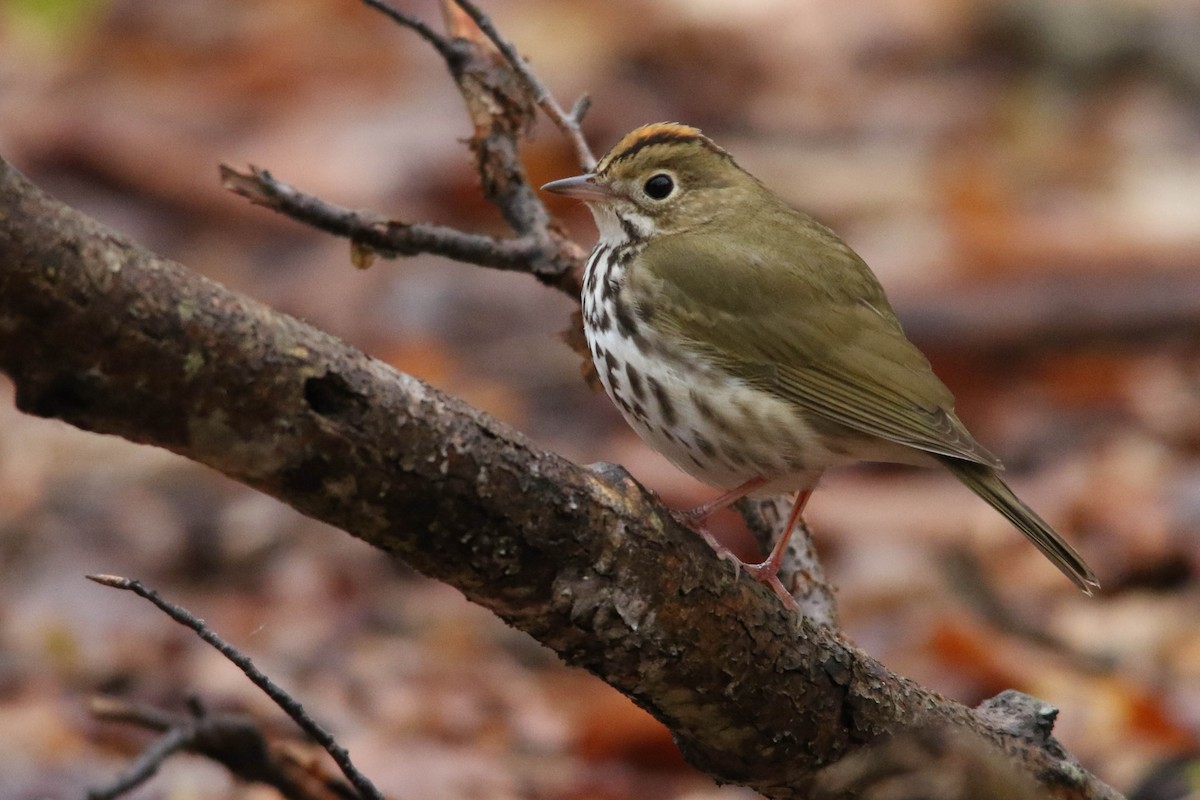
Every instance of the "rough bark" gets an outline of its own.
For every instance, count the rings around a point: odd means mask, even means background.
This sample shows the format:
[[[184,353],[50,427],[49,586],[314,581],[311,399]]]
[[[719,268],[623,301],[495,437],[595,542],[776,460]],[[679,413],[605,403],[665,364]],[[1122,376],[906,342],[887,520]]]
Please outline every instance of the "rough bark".
[[[671,728],[689,761],[721,780],[743,784],[774,798],[804,798],[818,770],[886,734],[947,726],[996,743],[1056,798],[1115,798],[1119,795],[1078,767],[1040,725],[1035,734],[954,703],[892,673],[823,626],[788,612],[762,585],[734,578],[732,571],[620,469],[580,469],[459,401],[360,353],[335,338],[164,260],[43,194],[0,160],[0,367],[16,383],[16,404],[27,413],[169,449],[231,476],[403,559],[426,575],[442,580],[633,698]]]

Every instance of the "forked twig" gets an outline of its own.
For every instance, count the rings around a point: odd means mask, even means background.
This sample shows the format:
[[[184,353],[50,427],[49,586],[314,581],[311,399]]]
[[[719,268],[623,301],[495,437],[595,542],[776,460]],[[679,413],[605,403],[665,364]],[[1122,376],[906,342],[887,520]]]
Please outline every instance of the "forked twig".
[[[394,221],[374,212],[344,208],[301,191],[257,167],[241,170],[221,165],[223,186],[247,199],[309,225],[352,240],[352,261],[358,266],[369,266],[375,254],[391,257],[430,253],[485,267],[527,273],[578,301],[581,289],[583,251],[556,226],[530,184],[518,156],[518,142],[534,112],[527,95],[554,121],[573,147],[583,170],[590,170],[596,162],[578,126],[590,103],[585,94],[567,114],[509,41],[501,35],[492,21],[472,0],[443,0],[450,37],[434,32],[426,24],[380,0],[362,0],[367,5],[422,36],[441,53],[472,117],[476,132],[471,141],[484,196],[499,209],[518,236],[502,239],[465,232],[448,226]],[[815,618],[831,623],[836,617],[832,593],[817,567],[810,540],[804,536],[805,547],[793,550],[788,559],[796,589],[794,593]],[[585,378],[595,374],[582,331],[582,317],[576,313],[564,339],[583,359]],[[759,527],[769,542],[769,532],[761,513],[749,513],[748,522]]]
[[[89,710],[94,719],[111,723],[122,723],[158,733],[159,737],[139,755],[133,764],[107,786],[90,790],[88,800],[111,800],[134,789],[154,775],[167,758],[180,751],[202,756],[225,767],[230,774],[244,781],[260,783],[274,787],[288,800],[360,800],[360,795],[345,781],[320,769],[285,743],[281,746],[272,740],[258,724],[246,716],[229,713],[209,713],[194,700],[189,703],[189,713],[171,713],[151,706],[130,703],[102,695],[91,700]]]
[[[395,22],[414,31],[429,43],[447,60],[453,57],[454,52],[451,40],[436,31],[422,20],[399,10],[383,0],[361,0],[364,4],[379,11]]]
[[[567,115],[484,13],[471,3],[457,3],[478,30],[451,23],[451,37],[434,31],[428,24],[380,0],[363,0],[364,4],[418,34],[439,52],[462,94],[476,130],[469,144],[474,154],[484,196],[500,211],[517,236],[499,239],[437,224],[400,222],[373,212],[347,209],[305,193],[273,177],[267,170],[251,167],[245,170],[221,165],[223,186],[253,202],[309,225],[352,240],[354,264],[367,267],[375,254],[391,257],[430,253],[485,267],[530,273],[543,283],[578,299],[584,253],[548,214],[518,157],[518,142],[535,112],[528,96],[547,113],[571,143],[580,161],[589,167],[594,161],[579,128],[579,120],[589,105],[583,97]]]
[[[334,737],[315,721],[300,704],[253,664],[252,660],[212,631],[204,622],[183,608],[164,599],[155,591],[135,580],[113,575],[88,575],[88,579],[105,586],[130,591],[149,601],[178,623],[192,629],[201,639],[211,645],[236,666],[308,735],[328,752],[347,779],[365,800],[385,800],[383,796],[369,779],[354,766],[347,752]],[[179,749],[183,743],[174,741],[179,737],[164,737],[158,750],[171,749],[161,757]]]
[[[489,17],[478,8],[472,0],[453,0],[457,5],[464,10],[505,57],[508,62],[523,80],[533,95],[535,102],[554,123],[571,144],[580,167],[585,172],[590,172],[597,162],[580,128],[580,124],[590,105],[590,98],[585,94],[578,99],[569,113],[565,111],[547,88],[533,72],[526,61],[517,51],[513,44],[501,35]]]
[[[127,769],[107,786],[89,790],[87,794],[87,800],[111,800],[131,791],[153,777],[166,759],[175,753],[185,749],[194,732],[188,727],[172,727],[145,749]]]

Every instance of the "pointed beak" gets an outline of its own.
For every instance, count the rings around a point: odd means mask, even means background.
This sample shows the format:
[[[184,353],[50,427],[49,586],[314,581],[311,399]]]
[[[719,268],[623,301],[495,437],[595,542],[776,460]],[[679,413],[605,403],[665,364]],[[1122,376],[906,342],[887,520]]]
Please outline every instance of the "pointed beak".
[[[601,201],[613,198],[612,192],[607,188],[595,182],[595,175],[590,173],[574,177],[552,181],[540,187],[546,191],[585,201]]]

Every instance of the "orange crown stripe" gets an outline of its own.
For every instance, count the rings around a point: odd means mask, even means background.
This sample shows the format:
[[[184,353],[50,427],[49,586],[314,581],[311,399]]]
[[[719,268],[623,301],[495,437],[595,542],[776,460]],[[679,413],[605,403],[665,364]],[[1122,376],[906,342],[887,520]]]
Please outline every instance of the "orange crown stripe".
[[[714,152],[727,155],[724,151],[704,135],[699,129],[673,122],[659,122],[645,125],[634,130],[622,138],[597,165],[596,172],[600,173],[605,171],[614,163],[630,158],[644,148],[655,145],[672,143],[695,142]]]

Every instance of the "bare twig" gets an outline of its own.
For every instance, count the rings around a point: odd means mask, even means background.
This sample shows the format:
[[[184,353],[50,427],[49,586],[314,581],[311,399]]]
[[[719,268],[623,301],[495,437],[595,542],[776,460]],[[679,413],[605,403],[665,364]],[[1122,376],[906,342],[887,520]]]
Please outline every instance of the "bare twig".
[[[94,718],[108,722],[127,723],[158,732],[163,732],[182,723],[179,715],[170,713],[151,707],[131,704],[111,697],[97,696],[89,701],[89,712]],[[186,722],[191,718],[182,720]]]
[[[422,20],[399,10],[383,0],[360,0],[366,5],[379,11],[395,22],[414,31],[433,46],[443,58],[448,61],[458,57],[451,40],[436,31]]]
[[[390,220],[374,212],[345,208],[305,193],[274,177],[269,171],[251,166],[245,171],[221,164],[220,171],[223,187],[255,203],[329,233],[348,238],[355,246],[367,248],[383,256],[409,256],[421,253],[440,255],[463,262],[496,269],[529,272],[546,284],[560,289],[571,296],[578,296],[578,286],[574,276],[578,259],[533,237],[498,239],[485,235],[468,233],[451,227],[429,223],[406,223]]]
[[[164,599],[155,591],[135,580],[113,575],[88,575],[88,579],[105,586],[130,591],[149,601],[177,622],[192,629],[200,638],[215,648],[238,668],[260,689],[266,694],[307,734],[327,751],[349,781],[365,800],[384,800],[383,796],[368,778],[353,765],[348,753],[333,736],[315,721],[299,703],[254,665],[251,659],[223,640],[202,621],[186,610]]]
[[[209,714],[195,702],[190,703],[189,714],[172,713],[146,705],[134,704],[107,697],[96,697],[91,700],[89,709],[93,717],[101,721],[127,724],[164,734],[147,747],[132,766],[110,785],[91,791],[89,798],[113,798],[130,790],[152,775],[159,765],[175,752],[187,752],[202,756],[223,766],[238,779],[272,786],[289,800],[361,800],[361,795],[344,780],[321,769],[304,758],[297,758],[294,747],[288,742],[277,744],[253,721],[244,715],[227,713]]]
[[[501,35],[489,17],[478,8],[472,0],[453,0],[457,5],[464,10],[495,45],[522,79],[532,93],[535,101],[560,130],[571,144],[580,167],[585,172],[590,172],[596,164],[596,160],[580,128],[580,123],[590,104],[586,94],[578,100],[570,113],[566,112],[532,70],[510,41]]]
[[[143,751],[127,770],[107,786],[87,791],[88,800],[111,800],[132,790],[154,776],[166,759],[175,753],[186,748],[195,733],[189,726],[169,729],[153,743]]]
[[[585,93],[578,98],[573,106],[569,116],[576,124],[580,124],[591,106],[591,97]]]
[[[425,23],[381,0],[363,0],[364,4],[419,34],[441,54],[467,106],[475,131],[470,142],[485,197],[498,209],[517,236],[505,239],[469,233],[443,225],[398,222],[372,212],[346,209],[301,192],[260,169],[240,170],[223,165],[220,172],[226,188],[261,205],[318,228],[351,239],[353,260],[357,266],[369,266],[374,253],[389,257],[430,253],[485,267],[528,272],[543,283],[579,299],[584,253],[549,215],[530,182],[519,158],[518,142],[536,111],[529,97],[546,110],[564,132],[584,162],[592,159],[578,127],[588,104],[583,97],[568,117],[511,46],[499,36],[488,17],[473,5],[461,5],[465,17],[449,19],[450,37],[436,32]]]

